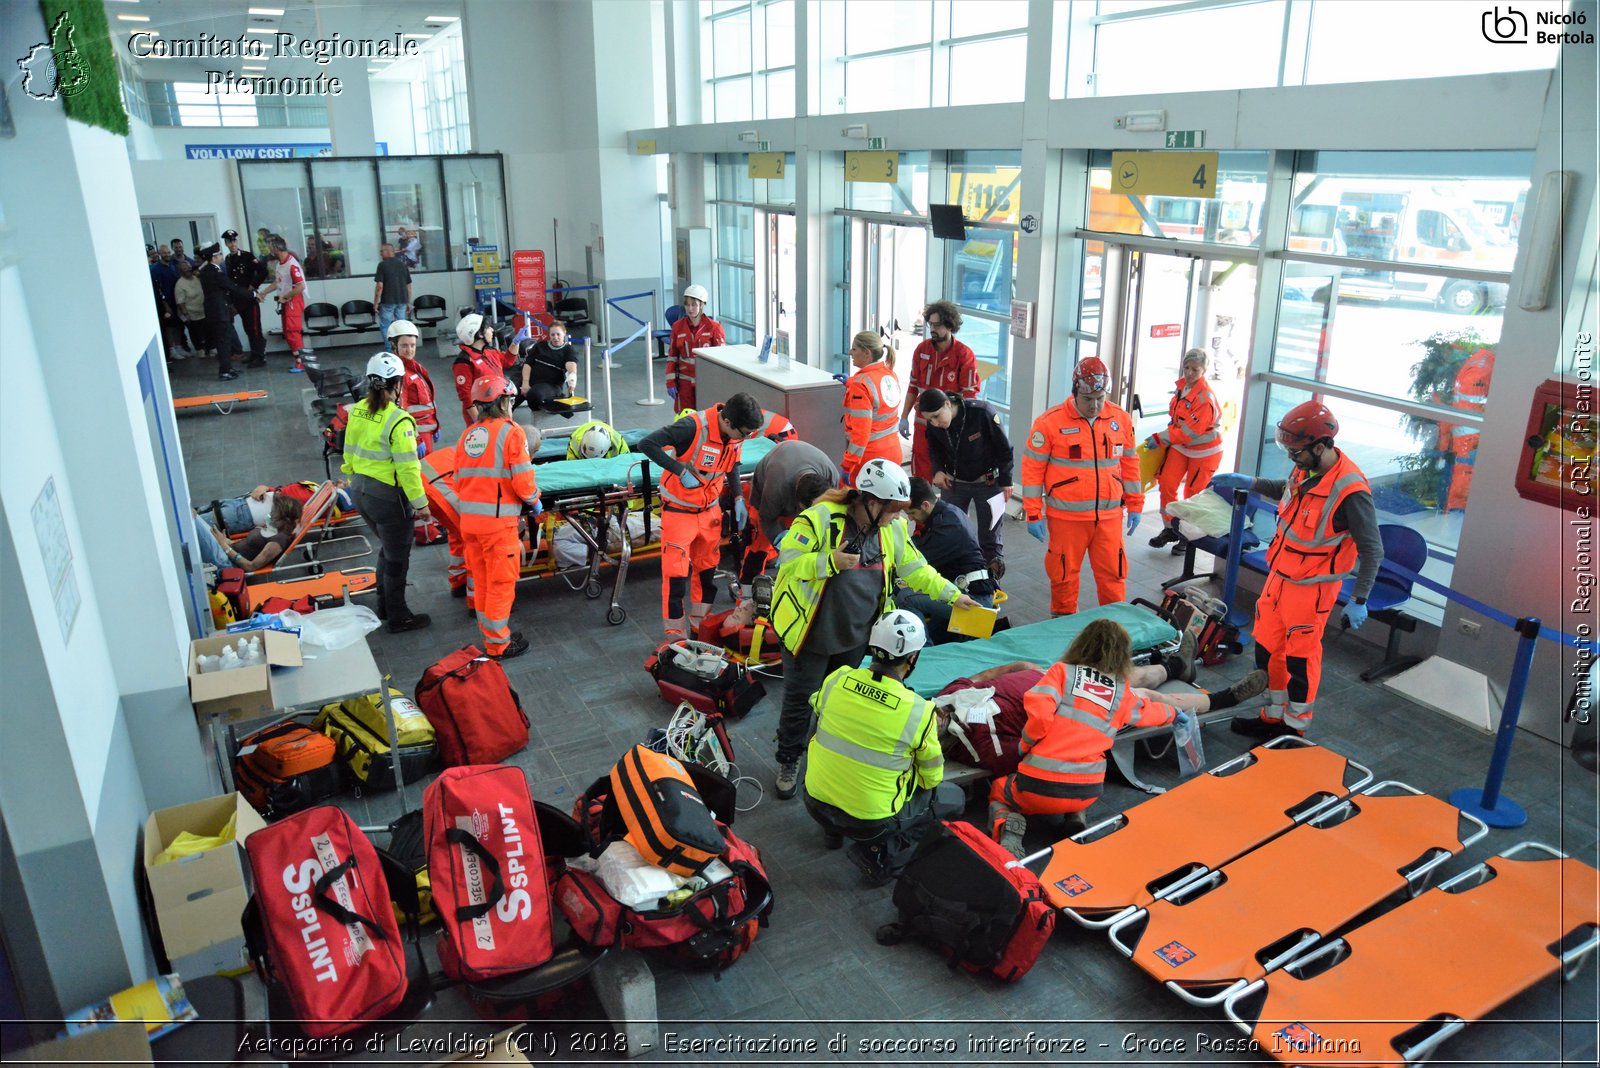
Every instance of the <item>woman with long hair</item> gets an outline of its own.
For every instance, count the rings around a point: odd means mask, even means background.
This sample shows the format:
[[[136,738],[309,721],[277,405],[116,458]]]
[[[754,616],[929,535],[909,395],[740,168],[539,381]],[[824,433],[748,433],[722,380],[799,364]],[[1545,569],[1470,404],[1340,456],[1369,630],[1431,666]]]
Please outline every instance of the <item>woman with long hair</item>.
[[[897,466],[903,462],[903,447],[897,434],[901,389],[894,372],[894,351],[875,330],[864,330],[855,335],[850,351],[851,363],[858,370],[846,382],[843,420],[846,444],[841,470],[847,485],[853,485],[857,474],[870,459],[883,459]]]

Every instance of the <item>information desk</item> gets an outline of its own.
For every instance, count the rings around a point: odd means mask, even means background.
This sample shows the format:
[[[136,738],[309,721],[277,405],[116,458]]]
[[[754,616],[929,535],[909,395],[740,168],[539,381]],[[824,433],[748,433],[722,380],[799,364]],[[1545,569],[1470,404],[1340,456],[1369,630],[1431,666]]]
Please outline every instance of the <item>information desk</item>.
[[[759,349],[749,344],[696,349],[696,402],[703,408],[739,392],[749,392],[765,411],[775,411],[789,418],[801,438],[837,461],[843,457],[845,441],[842,423],[844,386],[822,369],[796,362],[781,369],[772,355],[767,363],[758,362]]]

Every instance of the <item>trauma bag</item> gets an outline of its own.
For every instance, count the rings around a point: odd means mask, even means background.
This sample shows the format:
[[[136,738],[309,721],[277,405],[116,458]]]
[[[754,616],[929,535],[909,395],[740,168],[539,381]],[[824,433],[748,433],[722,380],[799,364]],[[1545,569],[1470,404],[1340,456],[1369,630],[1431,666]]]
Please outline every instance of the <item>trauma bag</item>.
[[[219,568],[215,589],[225,597],[233,607],[235,620],[247,618],[252,614],[249,590],[246,580],[246,573],[241,567]]]
[[[446,974],[453,979],[475,981],[526,971],[547,962],[553,954],[552,916],[539,823],[523,771],[513,766],[455,766],[445,771],[425,790],[423,808],[433,905],[443,925],[438,954]]]
[[[707,713],[719,713],[733,719],[741,719],[766,695],[763,683],[744,666],[728,659],[720,645],[691,640],[675,642],[664,646],[646,659],[645,666],[655,680],[662,699],[674,705],[684,701]]]
[[[878,941],[890,945],[909,935],[930,943],[950,958],[950,964],[974,973],[988,971],[1003,980],[1014,983],[1030,970],[1053,932],[1056,914],[1045,900],[1037,876],[971,823],[942,821],[928,830],[896,883],[893,898],[900,920],[879,930]]]
[[[333,806],[320,806],[298,814],[250,835],[244,842],[253,877],[254,893],[242,917],[246,942],[264,980],[280,984],[305,1035],[320,1039],[347,1031],[392,1012],[402,1001],[408,987],[404,948],[390,903],[388,884],[376,850],[349,816]]]
[[[596,845],[617,837],[627,840],[645,859],[677,875],[695,875],[722,851],[725,842],[710,807],[696,788],[688,768],[676,758],[641,745],[635,745],[615,764],[604,783],[621,826],[619,835],[616,822],[603,818],[600,825],[605,838]]]
[[[335,741],[295,720],[286,720],[256,731],[240,740],[234,759],[233,774],[237,789],[267,819],[274,820],[305,809],[340,793],[344,787]]]
[[[498,763],[528,745],[529,722],[515,690],[509,684],[501,665],[471,644],[452,653],[427,668],[415,688],[416,700],[435,730],[440,760],[445,767]]]
[[[349,771],[352,781],[364,789],[385,790],[395,787],[387,726],[379,696],[375,693],[324,706],[316,720],[316,727],[337,743],[339,759]],[[397,689],[390,688],[390,710],[394,718],[399,749],[401,777],[405,783],[414,782],[435,769],[439,758],[434,728],[418,706]]]

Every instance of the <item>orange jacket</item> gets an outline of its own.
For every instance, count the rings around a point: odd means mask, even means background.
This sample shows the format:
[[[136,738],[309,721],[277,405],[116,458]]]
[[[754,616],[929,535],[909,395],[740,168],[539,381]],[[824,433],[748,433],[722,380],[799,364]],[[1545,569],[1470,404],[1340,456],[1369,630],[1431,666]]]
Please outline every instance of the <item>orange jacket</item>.
[[[695,436],[691,444],[677,459],[694,470],[700,481],[698,486],[688,488],[675,472],[662,470],[658,487],[665,508],[681,512],[701,512],[715,504],[723,491],[727,474],[739,464],[742,442],[724,440],[721,435],[719,421],[722,405],[718,404],[679,418],[691,418],[695,426]]]
[[[915,398],[923,389],[937,388],[954,397],[976,398],[981,386],[973,350],[955,338],[944,353],[939,352],[930,337],[923,341],[913,350],[907,397]]]
[[[903,452],[896,434],[900,416],[901,390],[893,369],[887,362],[878,361],[861,369],[849,378],[845,388],[843,421],[846,445],[841,467],[847,480],[853,481],[854,475],[868,459],[882,458],[899,465]]]
[[[494,418],[473,423],[466,428],[456,446],[455,490],[459,501],[459,529],[464,533],[489,532],[517,525],[524,505],[532,505],[540,498],[524,432],[520,426],[509,418]]]
[[[1485,348],[1475,351],[1461,366],[1455,375],[1453,408],[1481,415],[1485,411],[1495,365],[1495,352]],[[1459,460],[1477,448],[1480,432],[1477,426],[1458,426],[1445,424],[1450,432],[1450,441],[1441,441],[1441,448],[1454,447]]]
[[[791,422],[784,416],[774,411],[765,411],[763,423],[757,434],[776,443],[798,439],[798,432]]]
[[[1032,425],[1021,463],[1022,501],[1027,521],[1040,519],[1093,521],[1119,517],[1123,507],[1141,510],[1144,498],[1133,434],[1133,420],[1126,411],[1107,401],[1093,423],[1082,418],[1070,396],[1060,404],[1045,411]]]
[[[1175,391],[1169,404],[1170,425],[1157,435],[1163,444],[1171,446],[1182,455],[1191,458],[1203,458],[1220,454],[1223,447],[1221,433],[1221,408],[1208,382],[1202,377],[1190,387],[1182,377],[1177,381]]]
[[[1095,798],[1100,795],[1106,770],[1105,754],[1112,748],[1117,732],[1126,726],[1151,727],[1172,723],[1177,711],[1167,704],[1150,701],[1136,694],[1126,680],[1110,678],[1089,667],[1056,662],[1023,698],[1027,721],[1021,736],[1022,757],[1018,765],[1019,787],[1033,794],[1059,798]]]
[[[455,484],[456,454],[454,446],[447,446],[431,452],[420,458],[421,476],[430,511],[443,523],[459,530],[460,512],[460,501]]]
[[[681,318],[671,326],[665,378],[667,386],[674,388],[694,388],[696,359],[693,350],[697,348],[724,346],[726,342],[724,331],[719,322],[703,314],[698,325],[691,325],[687,317]]]
[[[1335,464],[1310,488],[1303,489],[1307,474],[1296,467],[1289,478],[1278,511],[1278,529],[1268,549],[1267,558],[1272,571],[1288,582],[1301,585],[1340,581],[1355,574],[1358,549],[1348,530],[1338,531],[1333,528],[1333,517],[1340,503],[1351,494],[1371,490],[1364,475],[1342,449]]]
[[[426,370],[417,360],[400,357],[405,370],[400,405],[414,417],[418,434],[433,434],[439,430],[439,422],[436,408],[434,387]]]

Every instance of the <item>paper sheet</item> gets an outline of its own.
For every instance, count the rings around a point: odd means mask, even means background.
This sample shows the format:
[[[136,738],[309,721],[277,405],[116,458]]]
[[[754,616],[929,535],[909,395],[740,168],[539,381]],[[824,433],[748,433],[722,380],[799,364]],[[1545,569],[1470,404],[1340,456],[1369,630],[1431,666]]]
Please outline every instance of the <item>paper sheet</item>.
[[[958,607],[953,608],[948,628],[950,631],[975,638],[987,638],[992,635],[998,612],[994,609],[980,606],[966,608]]]
[[[989,513],[992,517],[992,529],[998,527],[1005,514],[1006,499],[1003,490],[990,498],[988,504]]]

